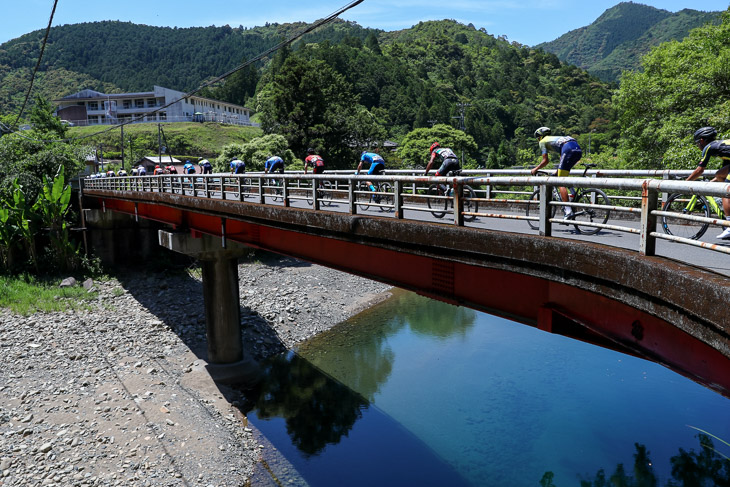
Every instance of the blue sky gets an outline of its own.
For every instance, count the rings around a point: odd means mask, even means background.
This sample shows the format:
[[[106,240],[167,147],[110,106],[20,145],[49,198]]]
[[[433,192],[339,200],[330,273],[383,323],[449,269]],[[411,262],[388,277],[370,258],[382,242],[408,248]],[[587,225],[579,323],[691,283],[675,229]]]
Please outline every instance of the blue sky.
[[[466,24],[471,23],[495,36],[505,35],[509,40],[531,45],[552,40],[569,31],[590,24],[607,9],[617,4],[619,0],[366,0],[344,14],[342,18],[355,21],[365,27],[379,28],[387,31],[408,28],[422,20],[453,19]],[[53,25],[105,20],[118,20],[150,25],[184,27],[222,25],[253,27],[271,22],[313,21],[326,16],[348,4],[351,0],[322,0],[311,2],[300,0],[270,0],[265,2],[220,0],[127,0],[118,2],[83,0],[59,0]],[[0,43],[32,31],[46,28],[54,0],[26,0],[20,1],[2,0],[3,10],[0,33]],[[717,11],[728,9],[728,0],[706,0],[702,2],[686,0],[645,0],[636,2],[675,12],[685,8]]]

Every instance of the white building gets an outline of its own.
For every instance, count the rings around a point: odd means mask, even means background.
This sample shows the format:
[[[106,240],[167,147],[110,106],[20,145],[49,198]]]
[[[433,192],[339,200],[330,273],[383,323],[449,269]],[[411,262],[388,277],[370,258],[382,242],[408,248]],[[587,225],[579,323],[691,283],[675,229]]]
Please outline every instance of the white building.
[[[228,124],[243,125],[253,125],[250,121],[250,111],[246,107],[198,96],[184,97],[185,93],[154,85],[154,91],[149,92],[106,94],[87,89],[54,101],[58,106],[56,113],[59,118],[75,125],[89,125],[112,124],[131,121],[140,122],[171,122],[210,121]]]

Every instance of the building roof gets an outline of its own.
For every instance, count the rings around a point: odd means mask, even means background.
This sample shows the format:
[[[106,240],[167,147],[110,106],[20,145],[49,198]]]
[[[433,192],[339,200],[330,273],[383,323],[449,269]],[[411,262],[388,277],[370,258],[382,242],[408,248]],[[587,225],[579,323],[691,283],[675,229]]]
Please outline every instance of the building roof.
[[[170,165],[170,163],[175,164],[180,164],[183,162],[173,157],[172,160],[170,156],[163,155],[162,157],[156,156],[145,156],[140,159],[137,163],[149,162],[149,163],[157,165]]]

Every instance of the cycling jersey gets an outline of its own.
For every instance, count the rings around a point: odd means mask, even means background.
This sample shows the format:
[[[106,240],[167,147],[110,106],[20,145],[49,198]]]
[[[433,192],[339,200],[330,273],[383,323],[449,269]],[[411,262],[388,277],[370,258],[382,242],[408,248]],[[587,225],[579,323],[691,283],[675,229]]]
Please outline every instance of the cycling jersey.
[[[173,165],[170,165],[169,167],[168,165],[166,169],[169,171],[170,174],[176,174],[178,173],[176,167]]]
[[[142,166],[141,165],[138,169],[138,175],[141,176],[146,176],[146,169]]]
[[[435,156],[434,161],[438,160],[442,161],[440,168],[435,172],[436,176],[445,176],[452,172],[459,171],[461,168],[460,163],[458,158],[452,149],[442,147],[434,150]]]
[[[203,160],[199,162],[199,166],[201,167],[203,174],[208,174],[212,173],[212,166],[210,162],[206,159],[203,159]]]
[[[438,148],[434,151],[438,159],[442,162],[448,159],[454,159],[458,161],[458,158],[454,152],[449,148]]]
[[[321,174],[324,170],[324,161],[322,157],[318,155],[309,155],[305,160],[305,167],[310,164],[313,168],[313,174]]]
[[[186,163],[183,167],[183,173],[186,174],[195,174],[196,172],[194,166],[190,163]]]
[[[370,167],[367,174],[371,175],[374,174],[378,175],[383,173],[385,169],[385,163],[383,158],[379,154],[366,152],[361,157],[361,162],[370,162]]]
[[[709,143],[703,149],[699,166],[706,167],[711,157],[720,157],[723,161],[723,167],[730,164],[730,138],[725,140],[716,140]]]
[[[284,163],[283,159],[277,156],[275,156],[268,159],[265,163],[265,171],[270,172],[279,172],[284,173]]]
[[[231,171],[235,173],[236,174],[241,174],[245,172],[245,163],[242,161],[236,159],[232,161],[231,161],[230,165]]]
[[[540,140],[539,145],[542,154],[546,154],[549,150],[560,154],[560,161],[558,166],[559,176],[563,176],[568,174],[561,174],[562,171],[568,171],[582,158],[582,151],[576,140],[569,136],[545,136]]]

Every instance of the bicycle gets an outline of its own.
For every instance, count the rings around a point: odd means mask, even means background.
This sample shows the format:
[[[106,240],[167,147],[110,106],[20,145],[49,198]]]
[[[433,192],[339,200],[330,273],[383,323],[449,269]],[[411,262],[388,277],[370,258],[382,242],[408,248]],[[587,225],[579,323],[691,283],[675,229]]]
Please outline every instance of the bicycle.
[[[662,207],[662,211],[675,213],[687,216],[710,218],[712,214],[717,215],[717,219],[722,220],[725,216],[722,206],[715,198],[700,195],[677,193],[673,193],[668,196],[667,200]],[[710,222],[699,222],[670,216],[662,215],[662,225],[664,232],[668,234],[693,240],[697,240],[703,236],[710,226]]]
[[[359,207],[363,210],[367,210],[371,206],[377,206],[381,212],[390,212],[394,211],[394,198],[392,185],[387,182],[382,182],[374,183],[374,190],[370,189],[369,184],[365,181],[359,181],[357,188],[358,193],[357,198]]]
[[[601,229],[597,227],[581,225],[577,222],[605,224],[609,220],[610,210],[603,208],[598,208],[594,205],[607,207],[611,205],[611,200],[602,190],[595,188],[581,188],[577,189],[570,187],[569,192],[569,202],[576,204],[571,215],[566,217],[565,221],[571,221],[578,233],[589,235],[596,235]],[[540,189],[535,189],[527,203],[526,216],[534,216],[539,214],[540,196]],[[557,187],[552,187],[552,201],[563,202]],[[549,218],[554,218],[559,205],[549,204]],[[535,230],[539,229],[539,222],[527,219],[529,226]],[[581,177],[585,177],[588,170],[597,164],[582,164],[585,168]],[[550,175],[545,171],[537,171],[543,175]]]
[[[283,201],[283,187],[282,189],[283,184],[282,180],[278,179],[272,179],[274,178],[266,180],[270,189],[269,195],[271,196],[273,202],[279,202]]]
[[[313,187],[317,185],[317,198],[320,202],[320,206],[332,206],[333,202],[331,201],[333,193],[332,192],[332,185],[330,181],[326,180],[321,180],[318,185],[316,181],[313,182]],[[309,205],[313,205],[313,191],[307,191],[307,201]]]
[[[432,215],[437,218],[443,218],[450,207],[453,211],[453,188],[451,184],[433,184],[428,187],[427,193],[428,195],[427,203]],[[478,203],[475,199],[477,195],[471,186],[465,184],[463,187],[463,213],[478,213]],[[477,215],[464,214],[464,221],[473,221]],[[461,170],[447,173],[447,176],[459,176]]]

